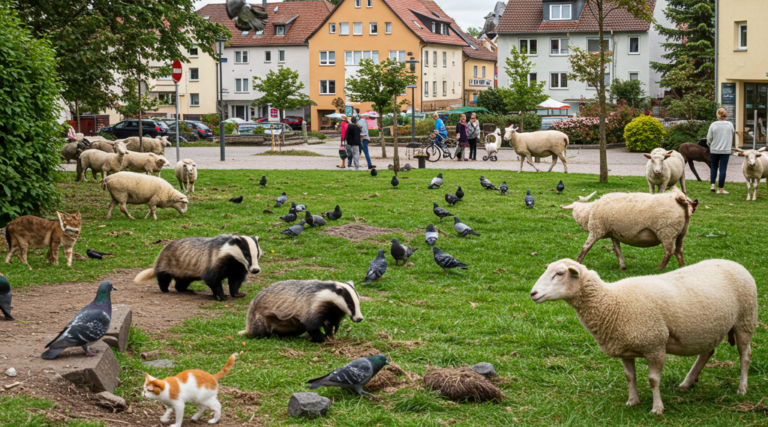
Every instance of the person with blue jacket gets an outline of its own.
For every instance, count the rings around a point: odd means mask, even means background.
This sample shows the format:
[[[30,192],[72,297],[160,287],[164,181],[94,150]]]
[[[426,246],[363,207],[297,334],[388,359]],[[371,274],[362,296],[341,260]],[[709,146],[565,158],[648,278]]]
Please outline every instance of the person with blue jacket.
[[[443,142],[447,137],[447,130],[443,122],[436,111],[433,115],[435,122],[435,126],[434,130],[438,132],[437,133],[436,143],[442,147],[443,149],[447,148]]]

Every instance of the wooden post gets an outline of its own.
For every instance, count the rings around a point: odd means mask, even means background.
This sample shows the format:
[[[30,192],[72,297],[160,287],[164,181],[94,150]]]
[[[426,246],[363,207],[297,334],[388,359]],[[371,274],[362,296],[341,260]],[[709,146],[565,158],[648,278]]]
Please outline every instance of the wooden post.
[[[302,121],[302,129],[304,144],[308,144],[308,138],[306,122],[304,121]]]
[[[393,97],[393,139],[394,153],[393,157],[394,161],[394,167],[393,165],[395,176],[400,170],[400,166],[398,150],[398,117],[399,113],[396,93]]]

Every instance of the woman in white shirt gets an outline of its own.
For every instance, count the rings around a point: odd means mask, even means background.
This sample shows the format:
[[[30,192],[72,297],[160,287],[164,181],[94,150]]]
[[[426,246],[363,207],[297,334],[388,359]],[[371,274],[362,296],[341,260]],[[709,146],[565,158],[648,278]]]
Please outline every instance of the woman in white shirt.
[[[732,148],[735,131],[732,123],[727,120],[727,112],[724,108],[720,108],[717,112],[718,121],[712,123],[709,128],[707,136],[707,143],[710,147],[711,167],[710,181],[711,185],[710,192],[716,192],[715,186],[717,182],[719,188],[717,194],[729,194],[723,189],[725,181],[728,163]],[[719,179],[717,179],[719,169]]]

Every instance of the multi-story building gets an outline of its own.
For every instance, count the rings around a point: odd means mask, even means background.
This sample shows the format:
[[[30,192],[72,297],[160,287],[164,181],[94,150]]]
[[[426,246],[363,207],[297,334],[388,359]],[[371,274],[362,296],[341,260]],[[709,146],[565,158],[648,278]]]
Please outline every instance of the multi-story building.
[[[476,106],[477,96],[483,91],[495,87],[497,64],[496,66],[497,53],[488,49],[486,44],[466,34],[466,38],[470,41],[469,45],[463,48],[464,58],[464,105],[472,106]]]
[[[192,120],[200,120],[204,114],[216,114],[217,86],[213,83],[217,77],[216,61],[201,49],[194,47],[188,53],[185,49],[181,49],[189,63],[182,63],[183,76],[178,85],[179,93],[179,113],[181,119]],[[159,78],[149,80],[150,96],[157,98],[159,103],[157,110],[153,114],[163,117],[174,117],[176,112],[175,84],[170,74]],[[161,63],[154,61],[150,63],[150,67],[170,66],[170,63]]]
[[[236,117],[246,120],[267,116],[266,107],[253,107],[252,102],[264,95],[253,90],[253,77],[265,77],[269,71],[276,71],[280,68],[287,67],[299,73],[299,81],[304,84],[303,94],[310,94],[310,76],[311,70],[307,38],[327,16],[334,6],[326,1],[295,1],[297,2],[267,3],[267,11],[269,15],[266,27],[262,32],[238,30],[227,16],[225,4],[209,4],[201,8],[197,13],[207,19],[227,27],[233,36],[223,51],[222,77],[223,99],[226,117]],[[309,107],[283,112],[287,116],[309,117]],[[207,83],[216,89],[219,81],[211,79]]]
[[[768,58],[764,50],[768,42],[768,35],[763,31],[768,13],[765,2],[760,0],[719,0],[717,14],[716,59],[717,100],[729,111],[729,118],[735,125],[737,137],[736,146],[766,145],[766,130],[768,119]]]

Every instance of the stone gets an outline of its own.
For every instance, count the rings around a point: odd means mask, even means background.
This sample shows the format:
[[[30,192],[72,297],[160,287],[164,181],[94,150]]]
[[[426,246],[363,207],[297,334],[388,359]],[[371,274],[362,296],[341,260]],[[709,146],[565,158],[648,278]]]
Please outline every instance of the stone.
[[[312,417],[324,415],[326,414],[331,405],[330,399],[311,392],[299,392],[291,395],[288,407],[288,414],[293,417],[301,416]]]
[[[57,369],[63,377],[79,386],[83,386],[89,388],[92,392],[97,393],[104,391],[113,392],[119,383],[120,368],[117,360],[112,350],[106,343],[100,341],[88,347],[98,351],[97,355],[92,357],[86,357],[81,353],[70,353],[65,357],[59,356],[56,361],[61,364],[66,360],[72,362],[77,362],[71,365],[67,365],[67,369]]]
[[[116,304],[112,306],[112,311],[110,327],[109,329],[103,338],[103,341],[118,351],[123,352],[126,350],[132,321],[132,312],[125,304]]]
[[[497,372],[495,370],[494,366],[490,363],[484,362],[480,362],[472,367],[472,370],[479,374],[483,375],[484,377],[489,378],[497,376]]]
[[[171,360],[167,359],[156,359],[158,360],[154,360],[142,362],[142,365],[158,368],[173,368],[174,364]]]
[[[126,400],[107,391],[104,391],[96,394],[98,400],[97,404],[103,407],[119,411],[125,410],[127,407]]]
[[[14,369],[16,368],[10,367],[5,373],[6,376],[11,377],[16,377],[17,375],[17,371]]]

